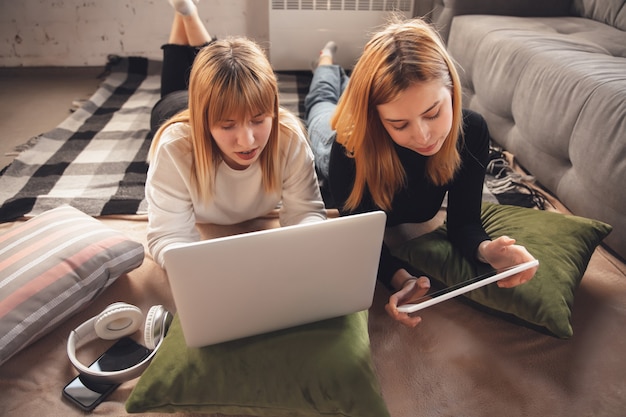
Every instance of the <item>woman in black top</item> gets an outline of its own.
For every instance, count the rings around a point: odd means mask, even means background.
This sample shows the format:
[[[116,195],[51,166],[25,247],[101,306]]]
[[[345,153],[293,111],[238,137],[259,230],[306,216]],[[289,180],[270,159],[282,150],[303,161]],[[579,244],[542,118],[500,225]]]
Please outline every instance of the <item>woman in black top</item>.
[[[349,79],[340,67],[333,65],[334,43],[330,42],[322,50],[306,102],[308,127],[313,149],[319,162],[318,173],[323,180],[327,180],[331,197],[343,215],[383,209],[388,215],[387,226],[428,221],[438,213],[447,192],[447,226],[449,239],[467,257],[491,264],[496,269],[534,259],[524,247],[515,244],[514,239],[504,236],[491,240],[483,228],[480,217],[483,184],[489,148],[489,135],[486,123],[478,113],[462,110],[460,82],[452,61],[436,32],[421,19],[393,22],[372,37],[366,46]],[[413,277],[401,261],[392,256],[387,246],[383,245],[378,278],[393,291],[386,308],[391,316],[409,326],[416,326],[422,319],[398,312],[397,306],[411,301],[425,294],[431,286],[427,277]],[[498,282],[501,287],[511,287],[529,281],[537,269],[531,269]]]

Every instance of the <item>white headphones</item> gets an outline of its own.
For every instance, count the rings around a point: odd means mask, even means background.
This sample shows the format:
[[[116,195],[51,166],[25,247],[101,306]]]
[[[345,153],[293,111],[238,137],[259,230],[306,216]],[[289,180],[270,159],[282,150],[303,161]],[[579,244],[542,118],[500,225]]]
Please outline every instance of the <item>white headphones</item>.
[[[117,302],[108,306],[103,312],[85,322],[70,332],[67,345],[67,353],[71,363],[80,373],[95,382],[107,384],[118,384],[138,377],[145,370],[160,347],[173,317],[163,306],[157,305],[150,308],[146,317],[144,329],[144,344],[153,351],[144,360],[129,368],[116,371],[97,371],[90,369],[79,361],[76,357],[77,345],[81,345],[97,339],[114,340],[130,335],[139,329],[143,316],[142,310],[135,306],[121,302]]]

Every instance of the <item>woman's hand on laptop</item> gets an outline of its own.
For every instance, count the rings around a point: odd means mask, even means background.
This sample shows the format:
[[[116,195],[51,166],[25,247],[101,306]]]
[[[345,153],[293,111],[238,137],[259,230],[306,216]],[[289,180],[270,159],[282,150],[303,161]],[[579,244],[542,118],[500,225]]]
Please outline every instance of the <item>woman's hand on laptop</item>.
[[[409,327],[414,327],[422,321],[421,316],[411,316],[409,313],[399,312],[397,306],[410,303],[426,295],[430,288],[430,280],[424,276],[418,278],[411,275],[403,269],[396,272],[392,280],[392,285],[400,290],[390,296],[389,301],[385,307],[386,311],[392,318]]]
[[[481,261],[489,264],[495,269],[503,269],[508,267],[535,260],[535,259],[527,250],[524,246],[514,244],[516,240],[507,236],[502,236],[496,239],[484,241],[479,245],[478,252],[478,257]],[[535,267],[498,281],[497,285],[502,288],[510,288],[528,282],[536,273],[537,267]]]

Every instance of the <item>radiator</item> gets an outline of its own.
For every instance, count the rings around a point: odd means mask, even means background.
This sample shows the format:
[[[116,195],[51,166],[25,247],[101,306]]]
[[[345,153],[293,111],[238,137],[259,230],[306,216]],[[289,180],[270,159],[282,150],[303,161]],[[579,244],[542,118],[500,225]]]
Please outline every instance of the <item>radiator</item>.
[[[328,40],[334,40],[338,45],[338,51],[335,57],[335,62],[347,68],[351,68],[361,54],[364,44],[373,32],[387,21],[391,13],[399,14],[404,17],[412,17],[414,0],[269,0],[269,54],[271,63],[276,70],[308,70],[323,46]]]

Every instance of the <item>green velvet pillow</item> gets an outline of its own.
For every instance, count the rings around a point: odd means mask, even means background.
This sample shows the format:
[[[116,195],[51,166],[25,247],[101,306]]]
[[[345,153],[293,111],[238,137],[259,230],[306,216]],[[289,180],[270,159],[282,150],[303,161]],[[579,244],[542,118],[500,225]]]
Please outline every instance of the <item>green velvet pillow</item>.
[[[482,219],[486,232],[494,238],[505,235],[515,238],[518,244],[525,246],[530,253],[539,260],[539,268],[534,278],[525,284],[509,289],[500,288],[494,283],[465,294],[467,298],[490,311],[500,313],[564,339],[572,336],[573,332],[570,321],[575,292],[586,269],[591,256],[596,247],[611,230],[611,226],[602,222],[581,217],[512,206],[483,203]],[[447,286],[455,284],[484,272],[488,266],[479,262],[471,263],[456,250],[447,239],[445,224],[435,231],[411,240],[394,250],[394,255],[415,267],[415,272],[420,272]]]
[[[126,410],[131,413],[152,411],[169,412],[213,413],[232,415],[287,417],[330,416],[353,417],[381,417],[390,416],[383,400],[371,358],[367,321],[367,310],[350,315],[201,348],[188,348],[185,343],[178,317],[176,316],[159,351],[132,391],[126,403]]]

